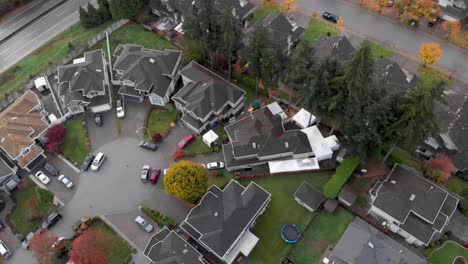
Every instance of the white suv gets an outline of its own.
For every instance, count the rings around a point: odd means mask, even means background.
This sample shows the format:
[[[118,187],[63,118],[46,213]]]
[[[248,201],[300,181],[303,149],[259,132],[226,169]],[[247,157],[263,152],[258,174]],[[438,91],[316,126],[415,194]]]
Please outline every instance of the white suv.
[[[100,167],[104,161],[106,157],[105,156],[102,152],[99,152],[95,157],[91,165],[91,170],[95,171],[99,170]]]
[[[122,118],[125,117],[125,109],[124,104],[122,100],[117,100],[116,105],[116,114],[118,118]]]
[[[38,171],[35,175],[35,177],[41,181],[41,183],[45,185],[49,183],[50,182],[50,178],[43,173],[42,171]]]

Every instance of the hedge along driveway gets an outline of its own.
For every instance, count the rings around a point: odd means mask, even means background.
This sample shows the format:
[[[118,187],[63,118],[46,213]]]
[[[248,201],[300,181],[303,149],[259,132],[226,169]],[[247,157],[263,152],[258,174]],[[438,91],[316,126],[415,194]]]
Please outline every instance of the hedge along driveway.
[[[324,188],[324,193],[327,198],[332,199],[336,198],[341,189],[351,175],[358,166],[360,162],[358,158],[347,158],[341,162],[341,164],[337,167],[336,172],[332,177],[327,183]]]

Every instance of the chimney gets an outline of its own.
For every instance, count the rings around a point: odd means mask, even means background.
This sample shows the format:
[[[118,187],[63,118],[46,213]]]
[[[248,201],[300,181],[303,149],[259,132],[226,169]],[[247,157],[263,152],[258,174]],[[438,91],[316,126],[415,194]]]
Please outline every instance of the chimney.
[[[150,63],[154,64],[155,60],[152,58],[150,58],[149,61]]]
[[[409,199],[410,201],[414,201],[415,197],[414,193],[413,195],[412,193]]]
[[[254,141],[252,144],[252,146],[255,150],[256,146],[255,142]]]
[[[183,254],[187,254],[189,251],[186,249],[185,248],[182,252]]]
[[[214,216],[218,216],[218,212],[216,212],[215,211]]]
[[[368,245],[370,248],[374,248],[374,246],[369,240]]]
[[[285,142],[285,147],[288,148],[289,148],[289,146],[288,142]]]
[[[396,181],[392,180],[391,183],[392,184],[396,184]]]

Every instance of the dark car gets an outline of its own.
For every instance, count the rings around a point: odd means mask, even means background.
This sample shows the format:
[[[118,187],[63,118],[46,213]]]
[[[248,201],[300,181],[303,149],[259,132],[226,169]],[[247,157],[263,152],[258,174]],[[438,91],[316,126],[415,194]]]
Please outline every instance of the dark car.
[[[81,170],[86,171],[88,170],[95,156],[91,154],[88,154],[85,158],[82,164],[81,169]]]
[[[180,141],[178,143],[178,147],[181,149],[185,148],[187,146],[191,143],[195,141],[197,139],[191,134],[189,134]]]
[[[57,211],[52,213],[48,216],[48,217],[42,224],[42,228],[47,229],[53,226],[63,215],[61,212]]]
[[[54,176],[58,176],[59,172],[54,166],[49,163],[45,163],[43,166],[44,170],[48,172],[50,175]]]
[[[157,149],[157,145],[154,143],[146,141],[141,141],[139,144],[140,147],[150,150],[155,151]]]
[[[151,172],[151,174],[149,180],[151,183],[156,184],[161,173],[161,169],[159,168],[153,168]]]
[[[101,126],[102,126],[103,122],[102,117],[100,113],[96,113],[94,117],[94,118],[96,125]]]
[[[334,23],[337,23],[339,19],[340,18],[336,15],[332,14],[328,12],[324,12],[322,15],[322,16],[324,19]]]

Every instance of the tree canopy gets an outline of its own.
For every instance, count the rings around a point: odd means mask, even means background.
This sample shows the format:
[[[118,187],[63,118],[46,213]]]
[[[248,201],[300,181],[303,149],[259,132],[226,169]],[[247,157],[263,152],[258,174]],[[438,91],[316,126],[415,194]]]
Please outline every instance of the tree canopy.
[[[424,65],[431,65],[439,61],[443,54],[439,44],[437,43],[425,43],[421,45],[419,52],[419,56],[424,63]]]
[[[138,0],[110,0],[110,4],[109,4],[111,15],[112,13],[112,18],[116,20],[124,18],[130,18],[136,15],[137,15],[138,11],[143,7],[144,1]]]
[[[76,264],[87,264],[91,263],[96,264],[105,264],[109,263],[109,255],[112,248],[112,238],[107,234],[102,231],[95,230],[88,228],[80,235],[73,240],[72,249],[69,255],[71,261]]]
[[[169,169],[163,180],[164,189],[167,193],[179,198],[190,203],[194,203],[200,199],[205,193],[207,189],[207,183],[208,175],[206,169],[200,164],[184,160],[173,164]]]

